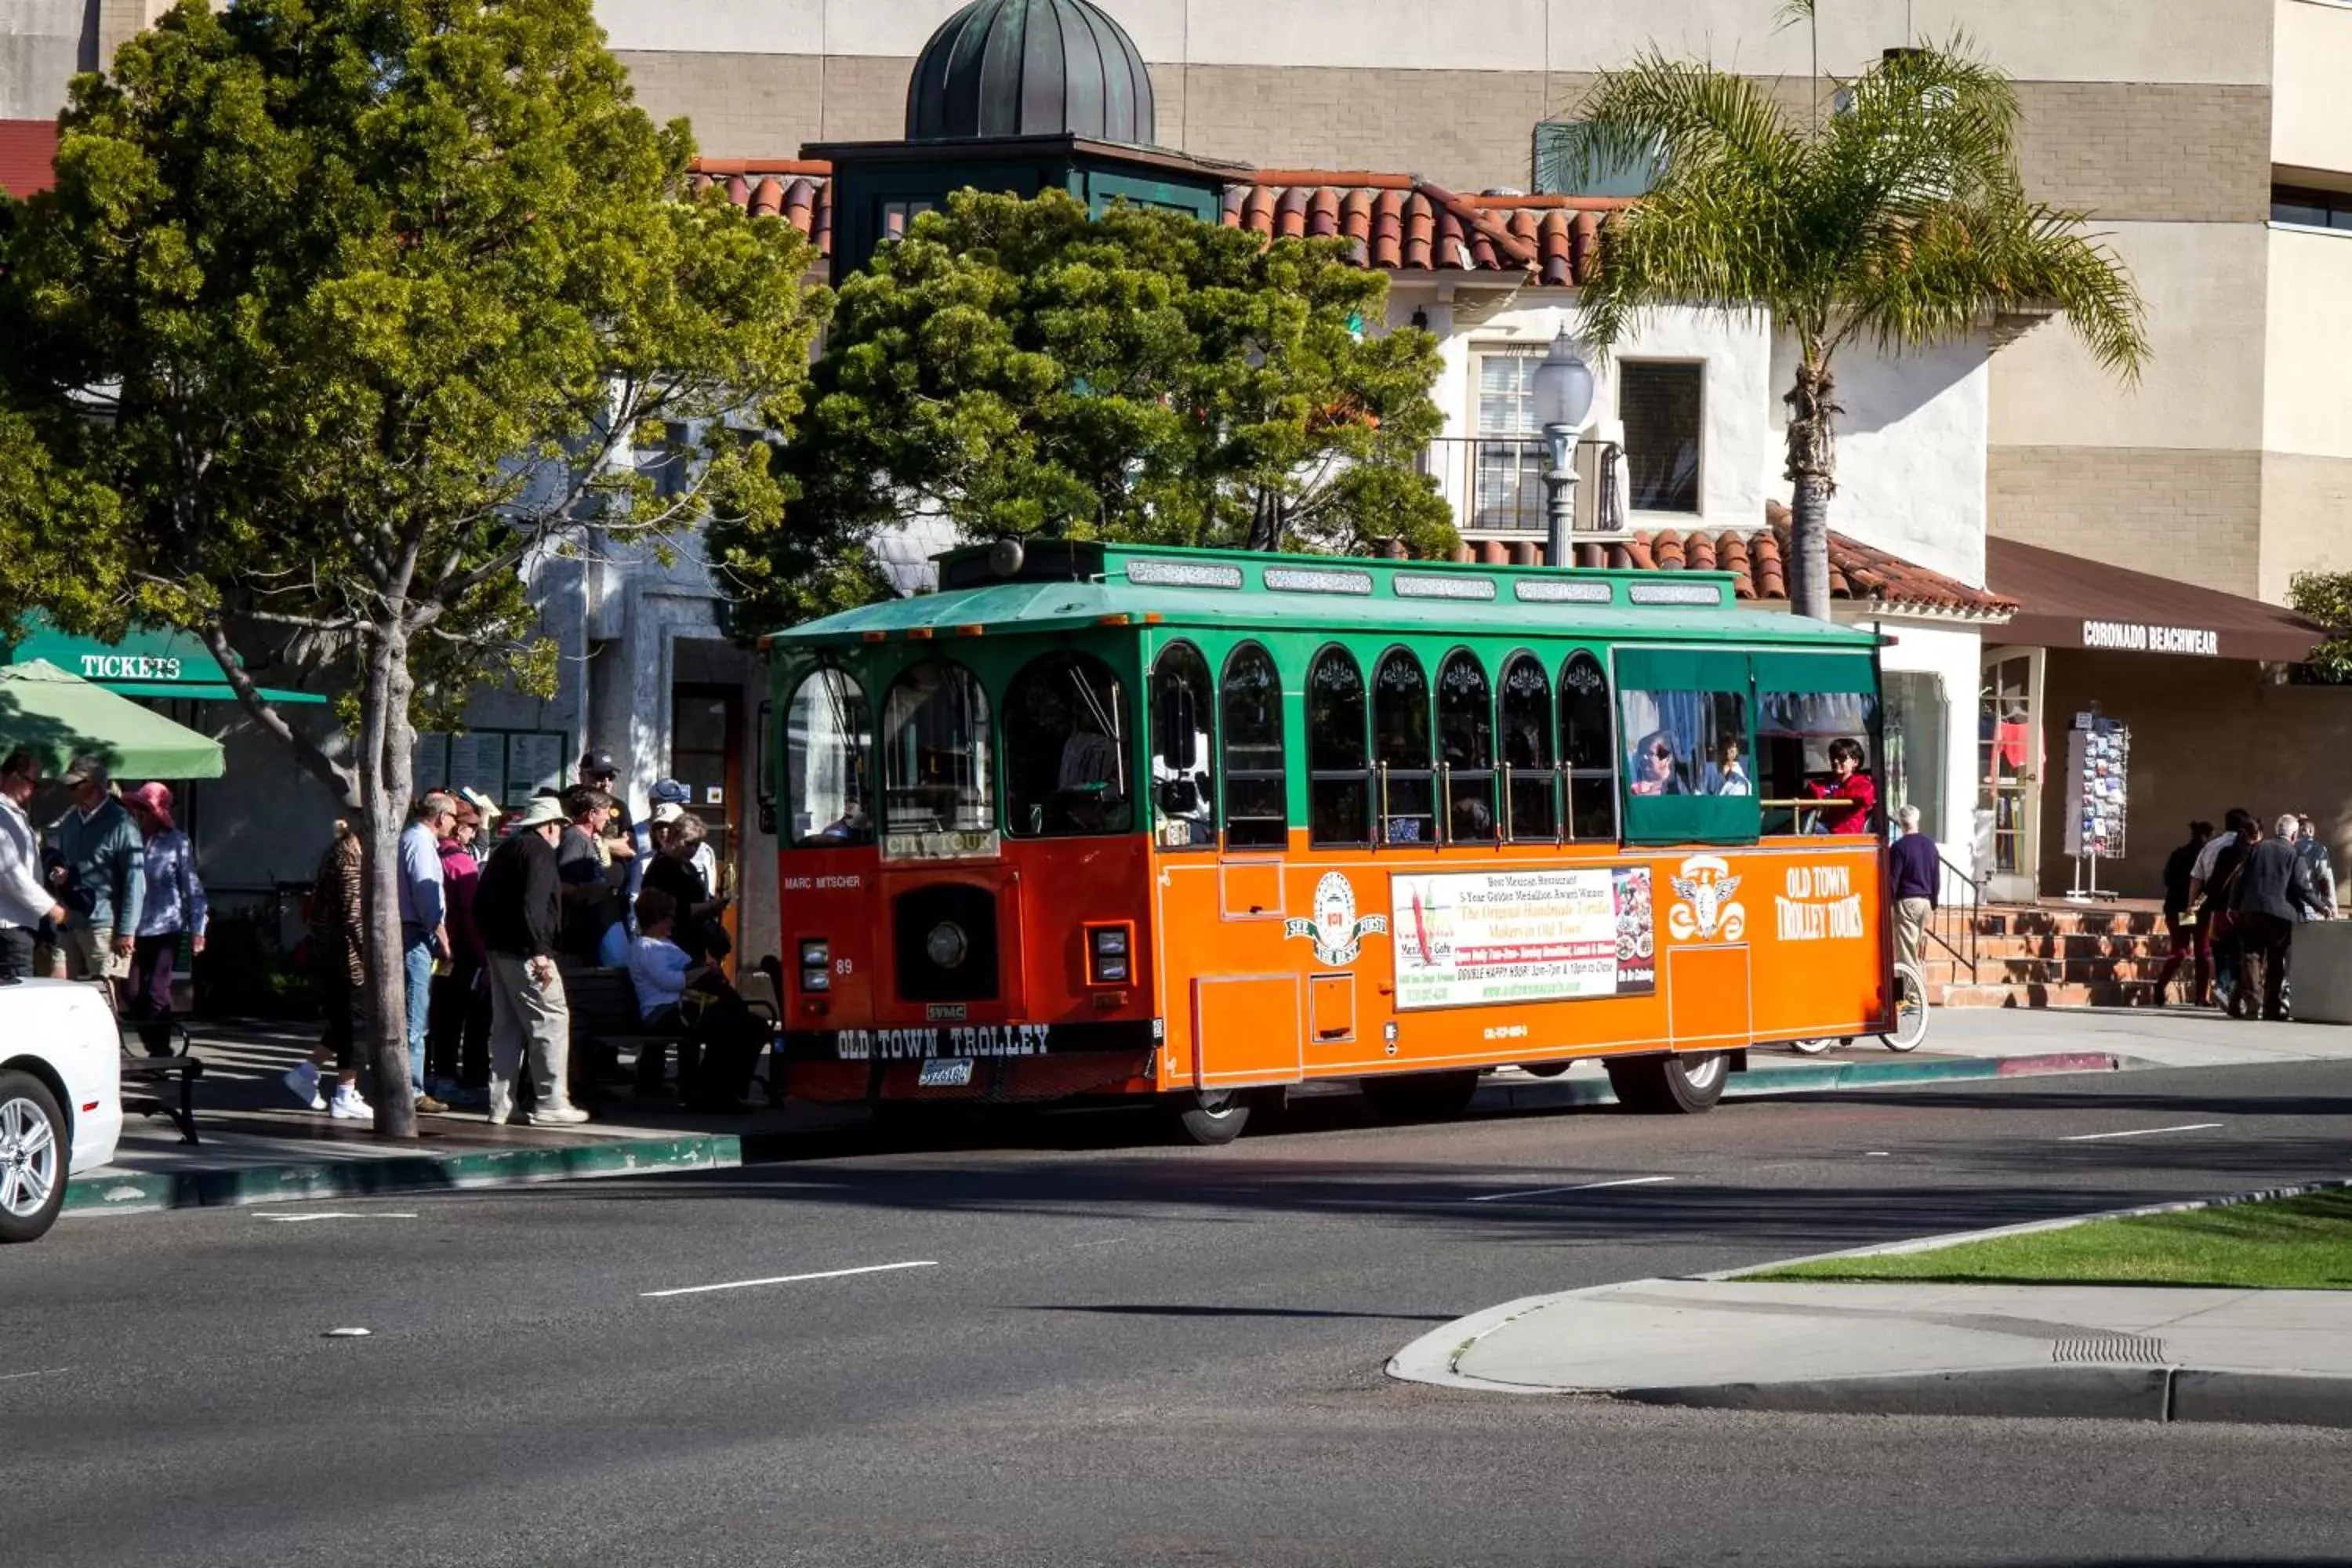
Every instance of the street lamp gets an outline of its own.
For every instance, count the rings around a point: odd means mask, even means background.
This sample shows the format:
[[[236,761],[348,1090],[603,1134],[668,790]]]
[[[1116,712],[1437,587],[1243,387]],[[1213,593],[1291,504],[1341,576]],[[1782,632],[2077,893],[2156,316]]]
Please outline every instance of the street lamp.
[[[1547,490],[1547,564],[1560,568],[1570,564],[1575,475],[1573,465],[1575,442],[1590,416],[1594,395],[1594,375],[1564,326],[1531,378],[1534,412],[1544,431],[1549,467],[1542,476]]]

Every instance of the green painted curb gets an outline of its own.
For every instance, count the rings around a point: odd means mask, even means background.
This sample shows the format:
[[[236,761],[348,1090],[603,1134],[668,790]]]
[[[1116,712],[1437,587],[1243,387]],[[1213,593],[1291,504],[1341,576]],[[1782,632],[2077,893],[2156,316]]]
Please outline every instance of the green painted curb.
[[[732,1134],[688,1134],[568,1146],[502,1149],[446,1155],[397,1155],[383,1158],[168,1172],[112,1173],[80,1177],[68,1187],[64,1207],[67,1214],[153,1211],[204,1206],[226,1206],[413,1192],[465,1190],[682,1171],[732,1168],[743,1164],[740,1140]]]
[[[1745,1098],[1790,1093],[1816,1092],[1937,1081],[1978,1080],[2061,1072],[2111,1070],[2130,1064],[2122,1058],[2100,1055],[2097,1065],[2084,1053],[2053,1053],[2043,1056],[1978,1058],[1895,1058],[1880,1061],[1773,1064],[1731,1075],[1725,1098]],[[1487,1108],[1615,1105],[1617,1099],[1605,1079],[1559,1079],[1483,1084],[1475,1103]]]

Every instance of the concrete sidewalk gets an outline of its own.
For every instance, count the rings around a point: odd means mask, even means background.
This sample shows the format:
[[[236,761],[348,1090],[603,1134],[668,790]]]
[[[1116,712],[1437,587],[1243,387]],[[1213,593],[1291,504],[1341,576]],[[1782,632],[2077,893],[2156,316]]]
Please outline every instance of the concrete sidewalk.
[[[1783,1411],[2091,1417],[2352,1426],[2352,1292],[2124,1287],[1769,1283],[1697,1279],[1647,1279],[1509,1303],[1442,1327],[1400,1352],[1388,1369],[1400,1379],[1496,1392],[1600,1394],[1645,1403]]]

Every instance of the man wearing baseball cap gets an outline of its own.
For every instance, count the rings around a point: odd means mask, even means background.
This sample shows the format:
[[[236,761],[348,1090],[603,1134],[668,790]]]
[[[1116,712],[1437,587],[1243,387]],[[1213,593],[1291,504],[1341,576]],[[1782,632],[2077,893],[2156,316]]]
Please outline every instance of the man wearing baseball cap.
[[[645,857],[651,852],[646,829],[631,811],[614,756],[607,751],[593,749],[583,754],[578,771],[581,784],[611,795],[615,806],[606,822],[599,849],[606,859],[610,879],[620,899],[625,924],[634,932],[634,903],[641,884]]]
[[[50,874],[60,902],[78,918],[64,932],[69,978],[79,980],[127,980],[145,891],[143,840],[122,804],[110,793],[109,769],[98,756],[75,756],[59,781],[68,788],[73,807],[58,826],[58,850],[64,864]]]

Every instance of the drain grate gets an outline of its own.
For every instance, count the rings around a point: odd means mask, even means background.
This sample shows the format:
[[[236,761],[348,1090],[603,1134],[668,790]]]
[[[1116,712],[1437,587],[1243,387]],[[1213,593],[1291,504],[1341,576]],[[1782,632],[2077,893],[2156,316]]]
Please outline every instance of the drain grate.
[[[2059,1339],[2053,1345],[2052,1357],[2053,1363],[2139,1365],[2162,1365],[2166,1360],[2163,1342],[2158,1337],[2135,1335],[2105,1335]]]

